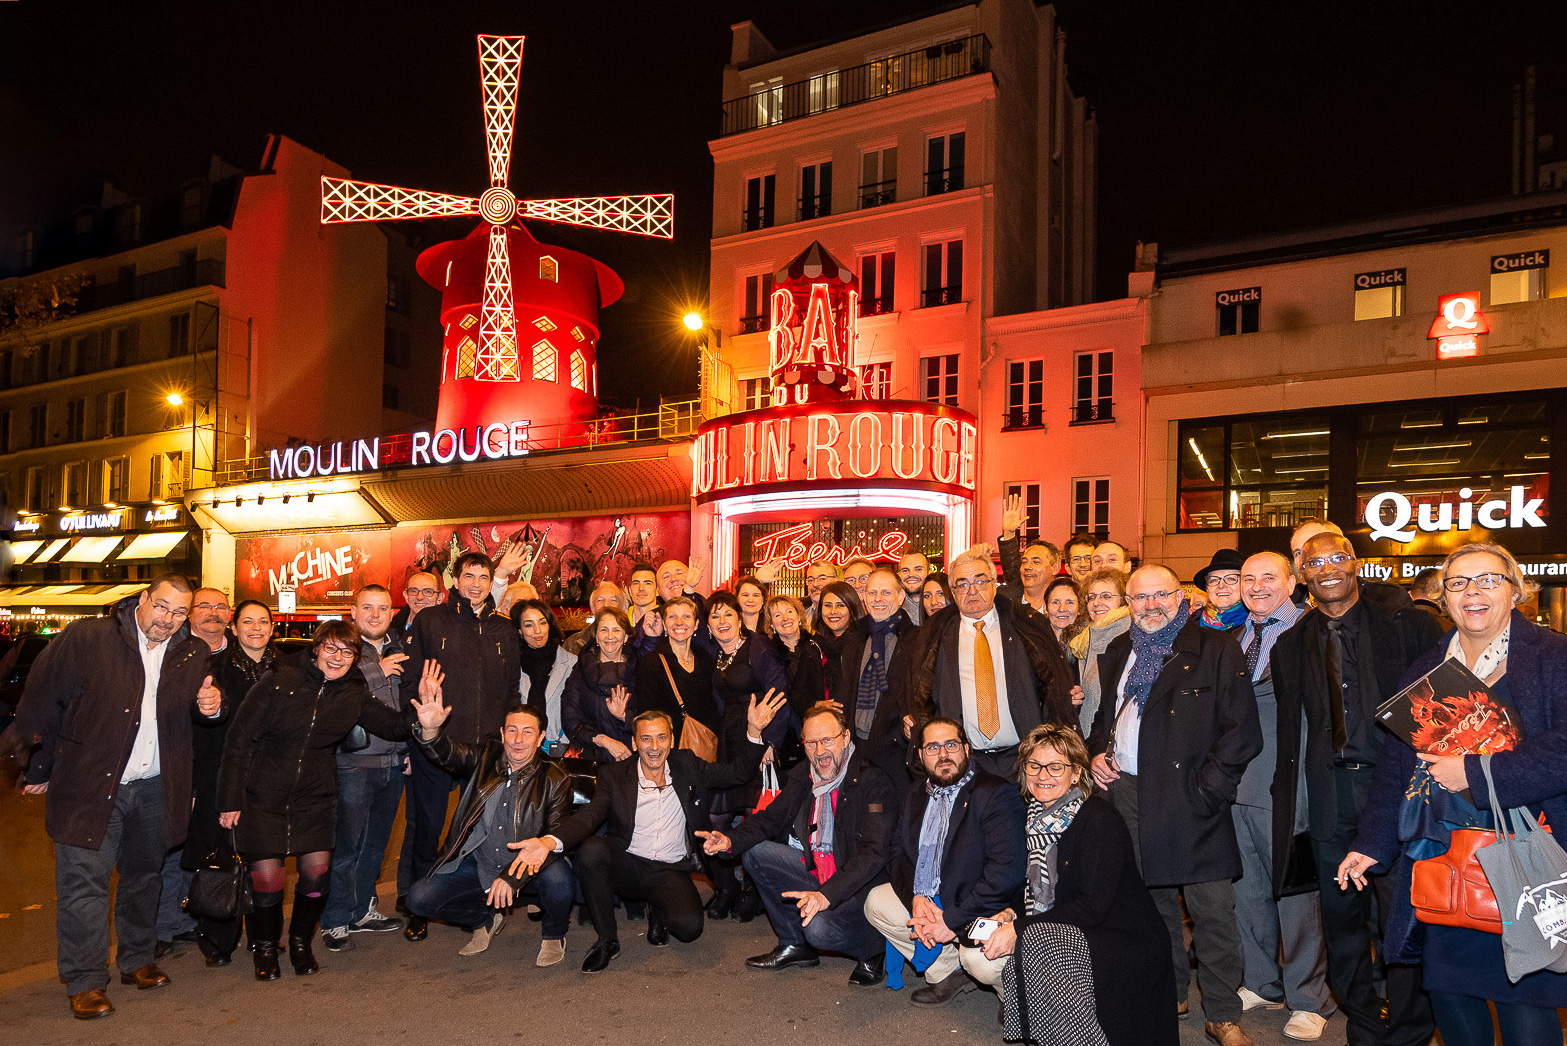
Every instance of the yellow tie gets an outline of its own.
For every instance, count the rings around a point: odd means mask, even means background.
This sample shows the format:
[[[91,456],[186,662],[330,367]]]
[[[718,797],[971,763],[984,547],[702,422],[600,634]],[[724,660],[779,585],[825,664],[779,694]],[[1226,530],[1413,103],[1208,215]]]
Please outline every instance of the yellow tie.
[[[976,723],[980,732],[988,741],[999,732],[999,712],[992,656],[989,643],[983,627],[983,621],[975,621],[974,667]]]

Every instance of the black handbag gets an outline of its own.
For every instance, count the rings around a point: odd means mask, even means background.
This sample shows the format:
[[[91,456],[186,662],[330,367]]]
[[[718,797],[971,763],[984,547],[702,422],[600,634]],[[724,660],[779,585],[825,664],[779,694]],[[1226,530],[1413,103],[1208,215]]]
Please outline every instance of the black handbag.
[[[194,873],[182,907],[193,917],[216,920],[225,920],[252,913],[253,908],[253,886],[248,867],[237,851],[233,829],[227,829],[223,842],[208,855]]]

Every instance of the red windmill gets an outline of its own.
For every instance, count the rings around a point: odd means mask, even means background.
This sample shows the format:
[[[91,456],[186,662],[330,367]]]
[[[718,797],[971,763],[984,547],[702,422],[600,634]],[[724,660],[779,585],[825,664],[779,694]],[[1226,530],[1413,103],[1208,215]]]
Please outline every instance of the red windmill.
[[[541,358],[531,369],[519,365],[518,306],[540,309],[539,330],[553,330],[563,320],[580,321],[564,328],[590,347],[597,334],[597,308],[619,296],[620,282],[608,268],[574,252],[540,247],[516,221],[525,218],[672,239],[672,194],[520,200],[507,188],[524,36],[478,36],[490,186],[477,198],[424,191],[323,176],[322,219],[323,224],[478,215],[488,226],[487,247],[483,253],[482,302],[475,325],[473,293],[478,274],[453,270],[475,252],[461,248],[479,235],[433,248],[420,257],[420,273],[443,293],[442,317],[448,331],[448,361],[443,366],[443,383],[456,378],[495,383],[518,383],[537,375],[592,370],[591,358],[576,352],[567,368],[557,368],[553,352],[546,369]],[[516,397],[491,388],[496,395],[481,395],[455,418],[443,393],[440,425],[471,423]],[[514,246],[540,261],[541,275],[556,287],[540,289],[529,279],[525,298],[514,295],[512,256]],[[586,397],[587,380],[572,383]],[[477,325],[476,340],[467,330]],[[585,279],[568,278],[578,271]]]

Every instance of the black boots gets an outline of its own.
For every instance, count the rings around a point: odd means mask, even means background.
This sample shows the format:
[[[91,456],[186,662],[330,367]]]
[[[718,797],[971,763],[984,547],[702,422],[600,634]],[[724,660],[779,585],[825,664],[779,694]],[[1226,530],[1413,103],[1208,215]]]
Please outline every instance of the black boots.
[[[325,894],[312,897],[296,894],[290,923],[288,948],[290,960],[297,975],[305,976],[318,972],[319,966],[313,954],[312,944],[319,920],[326,904]]]
[[[278,903],[264,906],[258,904],[250,914],[245,917],[249,940],[253,955],[256,980],[273,981],[280,977],[278,958],[278,943],[282,928],[282,908],[280,899]]]
[[[755,919],[763,911],[763,905],[760,893],[754,881],[747,875],[744,880],[743,887],[733,906],[732,918],[743,923],[747,923]]]

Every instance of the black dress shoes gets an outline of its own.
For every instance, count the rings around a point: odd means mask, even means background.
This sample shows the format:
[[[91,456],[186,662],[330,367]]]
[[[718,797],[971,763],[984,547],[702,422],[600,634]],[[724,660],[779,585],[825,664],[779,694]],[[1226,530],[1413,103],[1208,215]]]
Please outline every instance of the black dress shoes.
[[[780,943],[770,953],[746,959],[746,966],[751,969],[760,970],[778,970],[793,966],[815,967],[819,965],[819,955],[816,949],[808,944],[784,944]]]
[[[604,970],[613,958],[619,954],[620,948],[619,941],[614,939],[606,940],[601,939],[595,942],[586,957],[581,968],[584,973],[595,973]]]
[[[646,939],[648,944],[655,947],[662,947],[668,945],[669,935],[667,926],[663,920],[650,913],[646,934]]]
[[[943,1005],[971,986],[972,982],[962,968],[955,970],[941,981],[929,984],[911,993],[910,1002],[920,1005]]]
[[[729,919],[735,905],[737,889],[731,888],[716,892],[704,908],[708,918],[715,920]]]
[[[406,939],[412,942],[422,941],[426,939],[428,931],[428,923],[426,918],[422,916],[410,915],[407,919],[403,932]]]
[[[761,895],[754,883],[748,880],[736,900],[730,918],[743,923],[747,923],[755,919],[763,910]]]
[[[861,959],[856,965],[849,978],[849,985],[864,987],[872,987],[881,983],[885,977],[885,952],[873,958]]]

